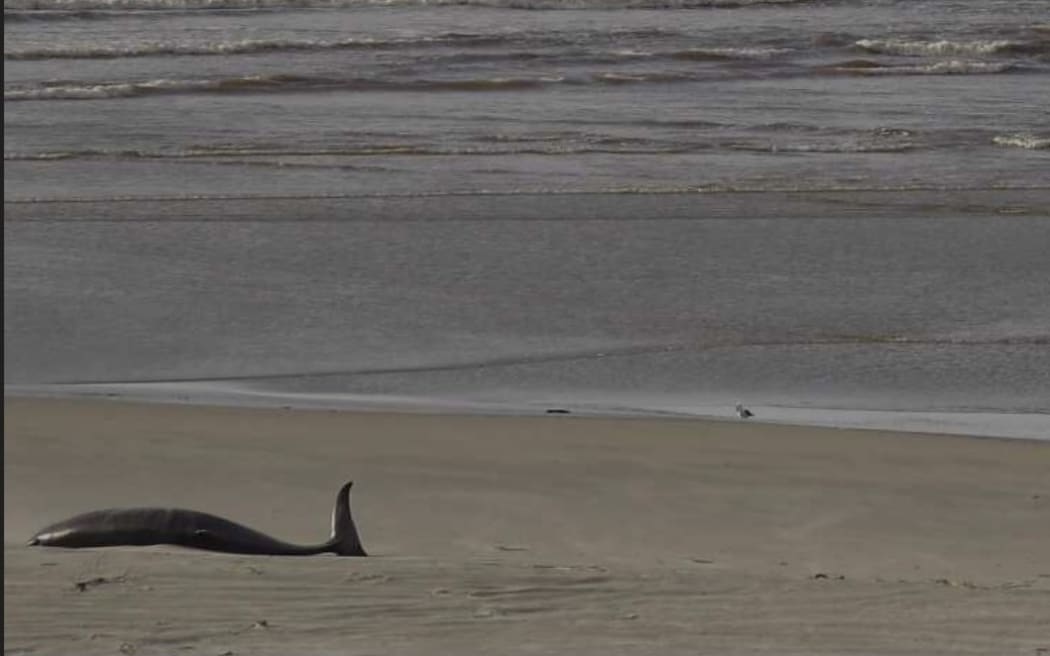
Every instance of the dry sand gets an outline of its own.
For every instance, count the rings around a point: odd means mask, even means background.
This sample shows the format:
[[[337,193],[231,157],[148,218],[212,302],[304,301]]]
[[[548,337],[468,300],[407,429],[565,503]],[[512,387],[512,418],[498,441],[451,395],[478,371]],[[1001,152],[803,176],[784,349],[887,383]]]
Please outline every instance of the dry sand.
[[[150,405],[100,401],[6,399],[5,404],[5,654],[995,654],[1050,654],[1050,443],[684,420],[451,416]],[[336,488],[353,477],[355,517],[371,559],[241,557],[168,547],[65,550],[21,546],[35,529],[82,511],[110,506],[172,505],[211,511],[287,539],[308,542],[324,539]]]

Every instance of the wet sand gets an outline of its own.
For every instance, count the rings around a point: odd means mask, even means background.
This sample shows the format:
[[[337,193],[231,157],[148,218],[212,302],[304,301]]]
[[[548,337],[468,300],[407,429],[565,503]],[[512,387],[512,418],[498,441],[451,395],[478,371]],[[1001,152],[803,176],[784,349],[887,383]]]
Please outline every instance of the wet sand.
[[[260,409],[9,398],[5,400],[5,654],[430,654],[434,653],[573,654],[1040,654],[1050,649],[1045,620],[1050,593],[1050,443],[782,426],[755,422],[564,417],[499,417]],[[169,505],[211,511],[291,541],[314,542],[325,538],[335,490],[349,477],[355,480],[353,507],[368,559],[247,557],[161,547],[65,551],[22,546],[35,529],[82,511],[108,506]]]

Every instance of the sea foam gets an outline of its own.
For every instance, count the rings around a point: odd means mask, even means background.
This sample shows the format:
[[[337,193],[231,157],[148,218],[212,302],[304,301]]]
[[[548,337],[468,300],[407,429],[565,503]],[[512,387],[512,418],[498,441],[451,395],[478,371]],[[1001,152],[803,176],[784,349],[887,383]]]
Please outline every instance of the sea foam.
[[[996,145],[1021,148],[1031,150],[1045,150],[1050,149],[1050,137],[1038,136],[1031,134],[1017,133],[1019,134],[999,135],[994,137],[993,141]]]
[[[19,11],[39,11],[62,12],[135,10],[140,11],[221,10],[291,10],[345,8],[364,6],[472,6],[511,9],[578,10],[635,9],[665,9],[742,8],[772,5],[791,5],[808,4],[812,0],[5,0],[4,12]]]
[[[920,56],[988,55],[1020,49],[1024,45],[1017,42],[1006,40],[992,40],[958,41],[944,40],[932,41],[897,39],[862,39],[855,42],[855,47],[868,52],[895,55]]]

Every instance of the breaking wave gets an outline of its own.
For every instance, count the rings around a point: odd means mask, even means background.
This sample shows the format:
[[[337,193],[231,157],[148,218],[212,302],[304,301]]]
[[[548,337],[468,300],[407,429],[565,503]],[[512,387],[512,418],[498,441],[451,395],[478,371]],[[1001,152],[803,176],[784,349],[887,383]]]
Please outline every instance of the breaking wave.
[[[193,93],[267,93],[321,91],[383,91],[476,92],[538,89],[560,84],[570,85],[651,83],[668,82],[690,79],[684,76],[671,74],[627,74],[600,72],[583,76],[499,77],[439,80],[435,79],[385,80],[363,78],[347,79],[290,75],[254,75],[217,79],[159,79],[131,82],[111,82],[68,84],[48,84],[37,87],[4,89],[4,101],[85,100]]]
[[[48,84],[41,87],[29,88],[5,89],[4,96],[5,101],[47,100],[83,100],[132,97],[149,95],[203,92],[245,92],[317,87],[324,86],[324,79],[284,75],[266,76],[257,75],[220,79],[158,79],[135,82],[104,82],[93,84]]]
[[[769,59],[790,53],[792,49],[769,47],[718,47],[716,48],[693,48],[674,52],[670,54],[670,58],[691,61],[746,59]]]
[[[1031,150],[1050,150],[1050,137],[1042,136],[1038,136],[1031,134],[1012,134],[1008,135],[998,135],[993,138],[993,143],[1001,146],[1021,148]]]
[[[909,142],[893,143],[885,143],[854,141],[846,141],[827,143],[793,143],[775,144],[753,143],[734,143],[727,146],[733,150],[766,153],[827,153],[831,154],[866,153],[901,153],[915,150],[917,145]]]
[[[872,60],[859,59],[845,61],[816,68],[821,72],[833,74],[870,75],[970,75],[993,74],[1019,70],[1018,66],[1009,63],[956,60],[949,60],[920,65],[890,65],[886,63]]]
[[[310,51],[395,48],[406,46],[453,45],[461,47],[494,43],[503,39],[497,35],[463,34],[450,33],[426,37],[395,39],[355,38],[330,41],[322,40],[260,40],[248,39],[235,41],[195,44],[158,42],[119,46],[46,47],[4,51],[5,60],[82,59],[106,59],[163,56],[198,56],[244,54],[285,51]]]
[[[250,39],[204,43],[149,42],[125,45],[94,45],[39,47],[5,50],[4,60],[27,61],[54,59],[109,59],[164,56],[214,56],[282,52],[350,50],[388,50],[434,46],[464,48],[516,44],[533,47],[570,44],[579,47],[591,34],[562,35],[515,32],[482,34],[449,32],[440,34],[398,38],[352,38],[337,40],[264,40]],[[517,50],[501,53],[483,51],[478,54],[463,51],[451,58],[459,60],[486,59],[553,59],[610,61],[657,58],[691,61],[714,61],[744,59],[766,60],[789,53],[791,49],[767,47],[716,47],[657,52],[623,49],[583,55],[579,52],[565,53],[547,53]],[[602,40],[615,36],[652,36],[646,32],[630,31],[623,34],[607,32],[601,35]]]
[[[624,9],[690,9],[759,7],[773,5],[788,5],[811,4],[817,0],[4,0],[5,15],[18,12],[74,12],[131,10],[140,11],[232,10],[290,10],[348,8],[367,6],[472,6],[509,9],[551,10]]]
[[[880,54],[912,56],[956,56],[965,55],[976,56],[1008,53],[1035,52],[1050,48],[1050,44],[1037,44],[1006,40],[993,40],[961,41],[941,40],[933,41],[898,39],[862,39],[855,42],[854,46],[862,51]]]

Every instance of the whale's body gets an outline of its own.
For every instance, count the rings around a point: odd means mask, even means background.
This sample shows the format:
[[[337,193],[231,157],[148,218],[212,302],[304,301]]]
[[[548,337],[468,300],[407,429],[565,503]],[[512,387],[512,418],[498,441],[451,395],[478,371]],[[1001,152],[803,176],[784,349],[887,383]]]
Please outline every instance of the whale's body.
[[[343,556],[366,556],[350,511],[349,492],[353,482],[348,482],[338,492],[332,518],[332,533],[329,541],[315,545],[299,545],[282,541],[232,521],[204,512],[173,508],[133,508],[100,510],[82,514],[44,528],[31,538],[29,545],[74,548],[120,546],[172,545],[230,553],[262,555],[306,555],[333,553]]]

